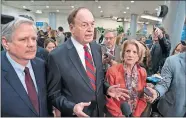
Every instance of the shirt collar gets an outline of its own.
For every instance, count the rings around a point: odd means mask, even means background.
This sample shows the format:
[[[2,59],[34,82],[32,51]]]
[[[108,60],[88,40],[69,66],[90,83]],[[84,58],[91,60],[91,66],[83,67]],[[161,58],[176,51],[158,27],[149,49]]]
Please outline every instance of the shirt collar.
[[[76,48],[76,49],[80,50],[78,49],[83,49],[84,46],[77,41],[77,40],[72,37],[71,38],[72,42]],[[87,45],[89,50],[90,50],[90,45],[88,44],[90,43],[86,44]]]
[[[15,70],[17,70],[21,72],[24,72],[25,67],[21,65],[15,61],[11,58],[8,52],[6,52],[6,55],[11,64]],[[26,66],[27,67],[30,69],[31,68],[31,64],[30,59],[28,63]]]

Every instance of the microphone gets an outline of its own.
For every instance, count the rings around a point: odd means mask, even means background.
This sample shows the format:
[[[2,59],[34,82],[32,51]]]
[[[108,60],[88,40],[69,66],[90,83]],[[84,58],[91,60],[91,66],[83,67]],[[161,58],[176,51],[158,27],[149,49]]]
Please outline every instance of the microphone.
[[[127,102],[123,102],[120,106],[121,110],[123,115],[125,115],[125,117],[133,117],[132,112],[128,103]]]
[[[101,44],[101,50],[105,57],[111,60],[114,60],[115,58],[115,56],[110,53],[107,48],[105,44]]]

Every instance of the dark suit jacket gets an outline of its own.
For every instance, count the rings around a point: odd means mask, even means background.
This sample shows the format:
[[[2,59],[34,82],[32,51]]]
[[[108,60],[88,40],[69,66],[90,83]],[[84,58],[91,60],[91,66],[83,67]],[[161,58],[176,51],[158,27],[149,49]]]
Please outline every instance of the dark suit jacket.
[[[31,60],[32,67],[34,71],[36,81],[38,89],[39,104],[40,112],[39,114],[36,112],[22,84],[16,73],[16,72],[11,64],[8,60],[6,56],[6,52],[4,51],[2,52],[1,53],[1,62],[2,66],[1,69],[1,116],[4,117],[36,117],[40,116],[44,117],[48,116],[47,105],[46,83],[45,67],[44,63],[41,59],[37,58]]]
[[[93,58],[96,68],[96,88],[97,86],[96,93],[93,89],[90,83],[90,81],[87,75],[82,63],[76,50],[71,40],[72,39],[69,39],[63,44],[58,47],[49,54],[48,63],[47,83],[49,100],[51,100],[52,104],[62,112],[62,116],[72,116],[73,112],[73,108],[75,104],[82,102],[87,102],[94,101],[90,107],[86,107],[84,108],[84,112],[90,116],[103,116],[105,103],[105,95],[104,95],[109,86],[104,80],[104,74],[102,64],[101,47],[97,44],[94,42],[90,43],[91,50]]]

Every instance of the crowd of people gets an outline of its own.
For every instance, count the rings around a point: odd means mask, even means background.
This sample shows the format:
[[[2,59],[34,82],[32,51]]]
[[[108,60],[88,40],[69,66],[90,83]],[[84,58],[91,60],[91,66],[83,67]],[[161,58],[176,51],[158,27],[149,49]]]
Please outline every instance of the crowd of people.
[[[120,117],[127,116],[121,107],[123,107],[123,103],[128,103],[131,116],[138,117],[142,116],[144,117],[153,116],[154,111],[156,115],[165,117],[174,116],[186,116],[186,59],[186,45],[183,40],[175,48],[171,54],[171,42],[167,33],[163,27],[153,27],[151,44],[147,44],[147,40],[146,36],[139,37],[139,40],[133,39],[124,39],[123,34],[117,34],[115,30],[106,30],[100,38],[104,38],[102,45],[95,41],[95,22],[92,14],[87,8],[81,7],[71,12],[68,17],[68,21],[70,32],[64,33],[63,27],[58,27],[58,30],[53,30],[49,25],[46,32],[36,28],[33,21],[25,18],[16,18],[12,21],[2,26],[2,45],[5,51],[1,51],[1,104],[1,116],[14,117],[18,116],[29,117],[47,117],[51,116],[61,117],[59,116],[71,117],[75,116],[80,117]],[[155,84],[147,83],[147,77],[157,77],[160,81]]]

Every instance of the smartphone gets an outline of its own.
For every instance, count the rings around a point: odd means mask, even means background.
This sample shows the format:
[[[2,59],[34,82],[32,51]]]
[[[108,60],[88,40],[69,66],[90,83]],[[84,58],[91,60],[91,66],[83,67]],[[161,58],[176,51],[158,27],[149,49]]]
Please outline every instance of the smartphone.
[[[153,97],[153,95],[149,89],[145,88],[144,89],[144,93],[148,96]]]

